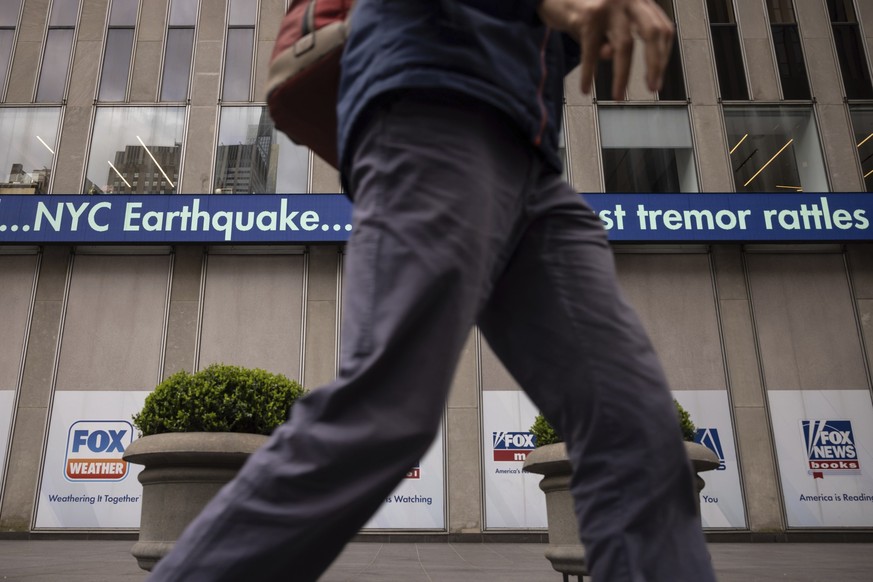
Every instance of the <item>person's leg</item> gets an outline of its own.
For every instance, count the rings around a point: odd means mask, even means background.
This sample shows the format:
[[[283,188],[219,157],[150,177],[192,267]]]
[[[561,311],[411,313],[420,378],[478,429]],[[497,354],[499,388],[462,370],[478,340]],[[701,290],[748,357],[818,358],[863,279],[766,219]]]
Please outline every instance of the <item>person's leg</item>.
[[[498,357],[566,441],[574,470],[571,486],[582,536],[594,581],[708,582],[714,579],[696,511],[689,464],[684,451],[676,411],[657,357],[641,324],[618,287],[611,250],[599,219],[557,174],[544,175],[535,197],[528,198],[526,210],[532,222],[479,318],[481,329]]]
[[[354,227],[346,262],[340,373],[335,383],[316,389],[293,407],[289,421],[277,429],[266,446],[254,454],[234,481],[224,488],[180,538],[173,551],[156,566],[151,580],[201,581],[275,580],[314,581],[428,448],[438,426],[457,359],[496,270],[495,259],[517,224],[523,189],[529,186],[534,157],[499,114],[463,100],[457,103],[430,102],[410,95],[378,110],[360,137],[350,178],[355,196]]]

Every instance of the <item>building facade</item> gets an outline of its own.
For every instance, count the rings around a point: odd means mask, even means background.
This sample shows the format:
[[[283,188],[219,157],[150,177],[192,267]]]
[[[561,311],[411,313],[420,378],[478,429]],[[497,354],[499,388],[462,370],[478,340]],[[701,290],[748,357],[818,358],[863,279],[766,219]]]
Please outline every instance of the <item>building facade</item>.
[[[102,434],[135,438],[129,418],[158,381],[179,370],[193,371],[219,361],[284,373],[313,390],[336,374],[343,292],[344,227],[335,238],[316,243],[278,227],[254,245],[223,237],[146,239],[138,235],[166,227],[164,214],[124,214],[126,236],[107,244],[98,238],[113,200],[149,205],[159,193],[205,207],[215,194],[262,226],[270,221],[270,195],[313,194],[342,207],[339,178],[331,167],[276,132],[266,112],[262,90],[284,0],[0,0],[0,532],[135,531],[139,519],[134,468],[117,482],[71,477],[63,468],[79,454],[73,435]],[[566,79],[563,141],[567,178],[579,192],[604,195],[603,219],[611,231],[620,278],[660,352],[675,396],[693,415],[700,441],[716,450],[724,465],[709,478],[702,505],[706,530],[744,534],[873,534],[873,88],[873,3],[863,0],[657,0],[677,24],[677,41],[663,90],[654,95],[644,85],[641,50],[624,102],[611,100],[609,67],[599,68],[594,96],[580,94],[578,70]],[[474,329],[464,351],[435,446],[366,529],[477,537],[489,533],[541,533],[546,521],[536,481],[519,470],[530,441],[526,436],[535,411]],[[744,203],[760,208],[768,238],[744,233]],[[10,208],[31,208],[41,222],[20,226]],[[621,240],[621,221],[633,222],[646,236]],[[711,231],[735,231],[730,237],[672,235],[706,227]],[[653,211],[662,199],[681,205]],[[712,202],[722,210],[694,210]]]

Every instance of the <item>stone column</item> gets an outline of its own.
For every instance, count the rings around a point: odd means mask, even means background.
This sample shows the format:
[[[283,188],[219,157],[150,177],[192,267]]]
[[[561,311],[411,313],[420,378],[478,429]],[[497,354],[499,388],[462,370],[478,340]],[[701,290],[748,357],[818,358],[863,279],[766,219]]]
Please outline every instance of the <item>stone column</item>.
[[[479,377],[479,332],[474,330],[464,347],[450,392],[446,414],[446,469],[448,520],[448,530],[450,534],[477,534],[483,531],[482,517],[483,513],[481,419]]]
[[[833,33],[825,2],[795,2],[797,17],[813,98],[817,101],[818,127],[832,190],[836,192],[854,192],[863,191],[863,184],[859,169],[857,152],[847,113],[839,62],[835,51]]]
[[[56,368],[58,342],[63,316],[64,301],[67,288],[67,276],[70,263],[70,247],[45,247],[37,281],[37,288],[15,420],[11,437],[6,483],[0,513],[0,531],[28,532],[31,528],[41,459]]]
[[[871,376],[871,383],[873,383],[873,244],[850,244],[847,249],[848,261],[848,268],[856,306],[857,315],[861,330],[862,339],[865,349],[868,376]]]
[[[775,532],[784,530],[784,521],[776,471],[775,447],[766,404],[766,397],[761,372],[761,365],[757,351],[751,304],[742,257],[741,247],[724,245],[713,247],[713,257],[730,393],[734,416],[739,460],[742,466],[741,477],[743,482],[749,529],[753,532]]]
[[[165,351],[162,380],[179,371],[194,372],[197,343],[197,336],[201,305],[200,301],[204,254],[203,246],[180,246],[174,250],[173,274],[165,346]]]
[[[185,139],[186,147],[184,174],[178,192],[186,194],[200,194],[210,192],[214,169],[214,146],[218,123],[218,119],[222,56],[224,51],[226,1],[222,0],[212,0],[200,3],[200,13],[196,37],[193,71],[193,83],[191,93],[187,134]]]
[[[305,306],[304,367],[300,382],[308,389],[314,389],[333,380],[337,371],[339,276],[341,247],[331,246],[311,246],[307,252],[307,290]]]

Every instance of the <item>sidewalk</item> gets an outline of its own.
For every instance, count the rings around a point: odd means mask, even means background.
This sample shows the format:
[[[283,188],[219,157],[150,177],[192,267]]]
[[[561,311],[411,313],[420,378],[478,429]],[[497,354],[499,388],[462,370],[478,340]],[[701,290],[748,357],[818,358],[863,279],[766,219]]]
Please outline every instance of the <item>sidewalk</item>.
[[[460,544],[354,543],[349,545],[340,558],[322,578],[322,582],[561,582],[561,577],[543,557],[544,544],[464,543]],[[797,544],[779,543],[765,544],[711,543],[710,548],[719,582],[868,582],[873,579],[873,544]],[[146,576],[129,553],[132,541],[31,540],[27,541],[0,540],[0,581],[51,582],[142,582]]]

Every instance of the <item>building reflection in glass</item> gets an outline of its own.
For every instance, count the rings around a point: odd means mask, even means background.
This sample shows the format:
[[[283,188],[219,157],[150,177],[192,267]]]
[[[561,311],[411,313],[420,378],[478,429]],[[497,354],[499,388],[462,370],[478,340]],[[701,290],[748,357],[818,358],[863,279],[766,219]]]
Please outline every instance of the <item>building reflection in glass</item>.
[[[92,194],[171,194],[176,191],[181,155],[181,143],[170,146],[152,146],[130,145],[115,153],[114,161],[106,163],[109,167],[105,191],[88,191]]]
[[[220,194],[288,193],[306,192],[308,179],[309,154],[307,149],[296,145],[276,131],[265,107],[223,107],[222,112],[216,158],[213,193]]]
[[[101,107],[97,110],[89,157],[84,192],[88,194],[173,194],[178,192],[185,120],[185,107]]]
[[[866,105],[864,106],[854,106],[850,108],[851,117],[854,131],[855,141],[855,146],[860,162],[865,191],[873,193],[873,106]]]
[[[60,109],[52,107],[0,107],[0,134],[3,138],[0,142],[0,195],[17,194],[45,194],[49,192],[53,166],[57,144],[57,135]]]

